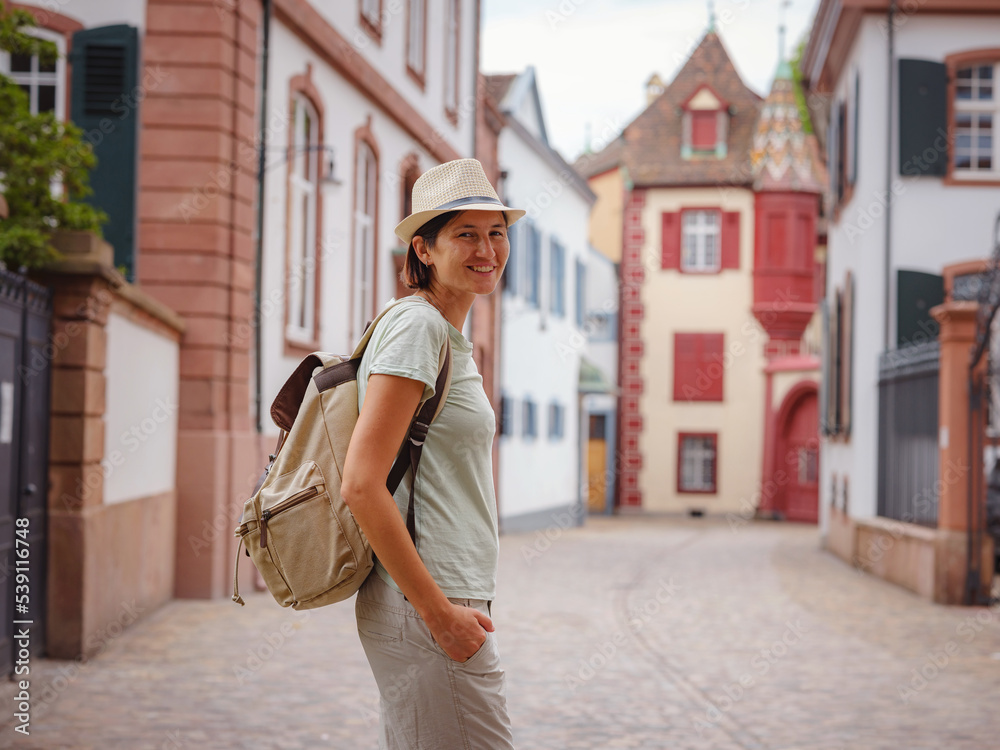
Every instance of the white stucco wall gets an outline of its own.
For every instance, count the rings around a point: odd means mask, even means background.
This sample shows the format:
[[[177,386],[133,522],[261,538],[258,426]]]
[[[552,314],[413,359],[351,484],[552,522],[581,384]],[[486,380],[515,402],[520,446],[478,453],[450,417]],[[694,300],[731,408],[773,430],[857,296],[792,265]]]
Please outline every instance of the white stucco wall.
[[[644,311],[641,330],[644,352],[640,367],[645,389],[639,400],[644,422],[640,442],[643,463],[640,480],[644,509],[659,511],[685,511],[697,508],[711,513],[739,511],[742,499],[749,499],[759,488],[762,463],[764,404],[763,346],[767,336],[753,315],[754,194],[744,189],[682,188],[648,190],[642,217],[645,239],[643,261],[646,273],[641,295]],[[740,269],[723,271],[718,274],[696,275],[661,269],[662,213],[706,205],[740,213]],[[725,362],[722,402],[673,401],[674,341],[675,333],[723,333]],[[683,432],[718,432],[717,490],[716,494],[677,493],[678,435]]]
[[[179,347],[176,343],[112,311],[107,322],[107,343],[105,441],[102,469],[105,475],[104,502],[111,504],[155,495],[174,490],[178,431]]]
[[[823,440],[820,489],[821,525],[826,526],[833,474],[850,479],[849,513],[856,518],[869,517],[877,514],[878,384],[878,356],[884,349],[884,304],[890,305],[890,349],[895,345],[896,270],[903,269],[940,273],[944,265],[989,254],[992,228],[1000,200],[1000,187],[945,185],[940,177],[899,176],[898,149],[898,87],[890,94],[887,88],[887,49],[880,16],[870,15],[864,19],[834,92],[841,102],[850,98],[856,73],[860,72],[860,95],[857,180],[851,200],[841,208],[839,221],[830,221],[826,297],[832,300],[835,289],[843,286],[847,270],[853,271],[855,286],[852,434],[848,442]],[[967,50],[996,47],[1000,34],[1000,17],[923,15],[909,15],[895,33],[896,58],[915,58],[944,62],[946,55]],[[886,151],[892,155],[892,247],[890,297],[886,300],[884,291],[886,164]],[[891,147],[886,143],[889,102],[893,107],[893,139]]]
[[[774,373],[772,377],[772,406],[775,411],[780,409],[785,399],[793,387],[805,381],[816,382],[818,387],[820,375],[816,370],[787,370]]]
[[[585,353],[586,359],[600,369],[609,383],[616,384],[618,379],[618,326],[619,304],[619,281],[616,266],[602,254],[590,246],[587,255],[586,298],[585,308],[587,318],[584,325],[584,332],[588,339]]]
[[[529,306],[522,296],[505,292],[502,301],[501,387],[505,398],[515,400],[513,434],[502,435],[500,442],[499,506],[502,519],[546,512],[578,503],[580,486],[579,398],[578,393],[579,362],[587,343],[575,320],[575,262],[587,259],[588,202],[558,172],[508,127],[501,132],[498,147],[500,166],[509,173],[504,186],[510,205],[529,209],[528,219],[540,230],[542,250],[539,308]],[[557,316],[550,312],[550,241],[555,236],[565,249],[565,316]],[[560,439],[548,438],[548,406],[554,401],[564,406],[564,432]],[[536,405],[537,436],[526,439],[522,433],[522,403],[529,397]],[[559,525],[556,518],[547,525]]]
[[[263,318],[263,401],[266,409],[301,357],[285,354],[284,339],[286,294],[285,273],[287,182],[287,167],[282,150],[288,145],[290,79],[305,72],[307,63],[312,65],[312,80],[324,100],[324,145],[333,149],[339,185],[320,181],[319,190],[322,196],[322,221],[320,242],[321,280],[318,317],[320,333],[319,348],[336,353],[350,353],[361,331],[350,331],[356,150],[355,131],[369,122],[378,150],[378,203],[376,253],[376,304],[380,307],[394,295],[396,283],[392,252],[400,243],[393,231],[401,216],[402,201],[401,164],[408,154],[417,153],[421,172],[439,163],[406,131],[336,71],[318,58],[312,49],[286,27],[275,22],[271,34],[268,147],[270,165],[266,177],[262,302]],[[469,153],[464,136],[451,138],[445,130],[445,141],[465,156]],[[266,418],[265,432],[277,434],[277,429]],[[400,93],[408,93],[401,83]],[[420,110],[419,102],[411,102]]]
[[[312,5],[352,46],[370,64],[439,132],[464,155],[472,154],[476,99],[476,41],[477,37],[476,0],[461,0],[459,42],[461,54],[459,62],[458,126],[454,125],[445,114],[444,93],[446,0],[426,0],[427,20],[425,86],[421,88],[406,72],[407,0],[382,0],[382,42],[376,41],[361,25],[358,2],[319,2],[313,0]]]

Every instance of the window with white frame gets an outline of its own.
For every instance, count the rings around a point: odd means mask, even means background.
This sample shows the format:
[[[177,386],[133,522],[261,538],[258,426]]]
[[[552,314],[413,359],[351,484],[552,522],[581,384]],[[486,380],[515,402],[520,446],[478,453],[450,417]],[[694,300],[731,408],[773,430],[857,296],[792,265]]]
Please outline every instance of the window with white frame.
[[[549,406],[548,438],[554,440],[561,439],[564,434],[565,408],[560,404],[556,402],[552,402]]]
[[[353,254],[353,294],[351,340],[358,340],[374,310],[375,279],[374,275],[377,172],[377,162],[374,152],[368,143],[362,141],[358,143],[356,171]]]
[[[457,115],[458,105],[459,73],[459,29],[461,0],[446,0],[447,11],[445,33],[444,98],[445,109],[449,114]]]
[[[407,24],[407,65],[410,71],[422,81],[425,73],[426,47],[426,0],[409,0]]]
[[[381,34],[381,0],[360,0],[360,12],[363,22],[369,26],[372,31],[379,35]]]
[[[955,125],[955,139],[953,157],[953,166],[956,174],[980,175],[998,172],[999,155],[995,130],[1000,120],[1000,99],[997,95],[997,82],[1000,77],[1000,63],[992,62],[959,68],[956,73],[954,109]]]
[[[320,156],[318,122],[314,108],[303,96],[295,98],[293,135],[289,155],[292,167],[289,174],[288,229],[288,265],[287,292],[288,296],[286,336],[293,341],[310,343],[315,339],[317,218],[317,192]]]
[[[578,258],[575,262],[575,315],[576,325],[581,328],[585,326],[586,302],[586,264]]]
[[[534,402],[527,398],[522,405],[522,436],[528,438],[533,438],[537,435],[536,414],[536,406]]]
[[[43,62],[38,55],[16,54],[0,51],[0,72],[13,80],[28,96],[31,114],[53,112],[58,120],[65,120],[66,75],[65,68],[65,38],[61,35],[35,28],[27,32],[42,39],[55,43],[59,57],[53,62]]]
[[[523,262],[521,271],[524,275],[524,295],[527,302],[534,307],[540,307],[541,263],[541,234],[538,228],[532,223],[526,223],[521,236],[523,240],[522,244],[524,251],[521,255]]]
[[[553,239],[550,242],[550,289],[549,308],[552,313],[559,316],[565,315],[565,249],[557,240]]]
[[[717,452],[717,434],[680,434],[679,441],[678,492],[715,493],[717,488],[716,456]]]
[[[519,276],[520,272],[522,248],[525,223],[519,222],[508,229],[509,253],[503,276],[504,291],[511,295],[518,295],[522,289]]]
[[[500,436],[508,436],[514,434],[515,429],[514,418],[514,401],[510,397],[503,395],[501,399],[500,418],[498,427]]]
[[[720,269],[721,256],[720,249],[720,234],[721,224],[719,210],[689,210],[683,212],[682,227],[682,247],[681,270],[691,272],[714,272]]]

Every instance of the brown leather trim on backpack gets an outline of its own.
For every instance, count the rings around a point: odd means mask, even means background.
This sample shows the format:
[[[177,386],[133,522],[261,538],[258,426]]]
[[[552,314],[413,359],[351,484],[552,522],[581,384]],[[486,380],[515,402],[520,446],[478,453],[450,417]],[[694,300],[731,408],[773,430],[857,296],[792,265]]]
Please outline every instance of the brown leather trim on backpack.
[[[331,388],[336,387],[344,383],[357,378],[357,374],[360,367],[361,358],[349,360],[327,368],[318,373],[313,377],[318,389],[321,393]]]
[[[296,418],[306,390],[316,368],[322,366],[323,362],[315,353],[304,358],[279,391],[272,404],[271,415],[274,424],[286,432],[290,432]]]

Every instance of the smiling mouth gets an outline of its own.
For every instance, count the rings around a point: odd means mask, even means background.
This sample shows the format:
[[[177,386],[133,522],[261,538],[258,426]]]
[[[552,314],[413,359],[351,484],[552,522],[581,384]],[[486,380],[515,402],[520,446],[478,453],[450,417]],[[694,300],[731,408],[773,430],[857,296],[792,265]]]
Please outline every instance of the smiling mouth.
[[[492,265],[486,265],[482,266],[467,266],[472,270],[479,273],[488,273],[494,270],[496,267]]]

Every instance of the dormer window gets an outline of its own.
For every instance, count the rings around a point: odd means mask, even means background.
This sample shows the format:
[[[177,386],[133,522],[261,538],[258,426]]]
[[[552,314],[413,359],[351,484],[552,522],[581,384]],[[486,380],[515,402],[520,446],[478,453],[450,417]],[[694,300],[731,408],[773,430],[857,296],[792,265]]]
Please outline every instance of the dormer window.
[[[707,85],[702,85],[682,106],[682,157],[686,159],[699,158],[724,158],[727,152],[726,147],[730,106]]]
[[[696,111],[691,113],[691,145],[692,151],[715,151],[718,140],[717,134],[718,128],[718,113],[714,111]]]

